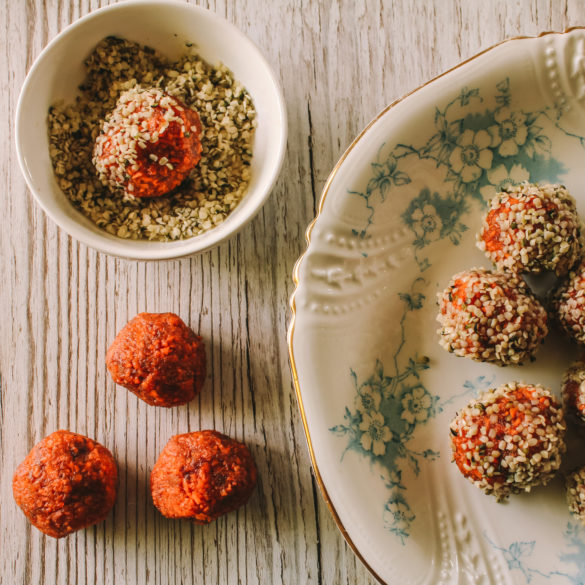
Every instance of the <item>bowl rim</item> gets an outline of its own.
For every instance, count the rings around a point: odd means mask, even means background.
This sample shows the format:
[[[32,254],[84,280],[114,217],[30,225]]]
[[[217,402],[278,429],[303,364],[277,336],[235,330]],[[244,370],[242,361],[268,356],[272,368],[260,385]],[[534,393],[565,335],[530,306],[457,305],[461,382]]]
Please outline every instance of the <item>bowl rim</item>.
[[[256,43],[233,24],[213,11],[181,0],[126,0],[91,11],[69,24],[49,41],[35,59],[26,76],[20,91],[15,114],[15,144],[18,163],[28,188],[36,202],[50,219],[69,235],[83,244],[102,252],[122,258],[138,260],[169,260],[193,255],[205,252],[234,236],[250,222],[260,211],[270,195],[280,174],[286,151],[288,130],[286,106],[281,85],[272,68]],[[21,137],[26,117],[23,105],[24,98],[29,93],[31,84],[57,45],[76,31],[104,13],[124,9],[143,8],[149,6],[164,7],[173,6],[191,11],[227,29],[241,42],[249,46],[272,88],[275,108],[280,124],[279,140],[270,146],[274,156],[271,169],[267,176],[264,191],[259,191],[254,203],[247,209],[238,205],[234,211],[243,210],[233,225],[227,225],[228,218],[217,226],[199,235],[187,239],[167,242],[119,238],[103,230],[99,233],[82,225],[74,218],[52,211],[34,186],[33,176],[28,167]],[[71,204],[71,211],[85,216]]]

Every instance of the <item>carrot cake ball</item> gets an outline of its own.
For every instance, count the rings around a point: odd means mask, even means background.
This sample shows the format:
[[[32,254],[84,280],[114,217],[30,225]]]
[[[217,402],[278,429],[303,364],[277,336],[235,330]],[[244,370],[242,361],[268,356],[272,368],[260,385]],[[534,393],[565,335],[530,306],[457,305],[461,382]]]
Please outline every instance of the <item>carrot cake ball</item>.
[[[546,311],[531,293],[524,281],[517,275],[475,268],[455,275],[445,290],[438,295],[439,311],[437,318],[441,326],[438,332],[440,337],[439,344],[449,352],[478,361],[491,362],[501,365],[519,364],[532,357],[548,332]]]
[[[561,463],[561,456],[565,451],[564,437],[566,428],[561,407],[548,389],[538,385],[511,382],[494,389],[490,389],[471,402],[455,416],[450,425],[453,459],[464,476],[487,494],[494,495],[498,501],[506,498],[510,494],[530,491],[532,487],[546,484],[554,475]]]
[[[566,492],[566,497],[570,512],[585,526],[585,468],[581,468],[574,471],[568,475],[565,482]]]
[[[257,470],[249,449],[243,444],[211,429],[179,435],[172,437],[161,453],[151,473],[151,490],[154,504],[165,517],[188,519],[199,524],[207,524],[219,517],[242,506],[247,502],[255,487],[257,479]]]
[[[573,197],[568,192],[564,186],[545,184],[540,185],[524,183],[500,193],[492,199],[489,212],[484,220],[478,239],[478,246],[495,264],[498,270],[536,273],[551,271],[559,275],[565,275],[579,258],[581,253],[580,230],[580,222]]]
[[[555,317],[563,329],[579,344],[585,345],[585,261],[584,261],[570,272],[552,295],[552,307]]]
[[[110,451],[92,439],[69,431],[61,430],[51,434],[37,444],[18,467],[13,478],[13,493],[15,501],[33,525],[44,533],[52,537],[59,538],[104,520],[113,506],[116,498],[118,474],[115,461]]]
[[[585,362],[581,361],[577,361],[570,366],[563,376],[561,389],[565,411],[577,417],[581,422],[585,422]]]
[[[141,313],[134,318],[120,331],[107,352],[106,361],[107,367],[115,383],[125,387],[150,405],[170,407],[184,404],[192,400],[200,391],[206,375],[206,361],[204,344],[201,337],[197,335],[174,313]]]
[[[201,124],[198,113],[177,99],[156,88],[144,89],[137,86],[122,93],[115,108],[106,118],[100,134],[96,140],[92,159],[103,184],[123,189],[127,195],[138,197],[156,197],[166,194],[183,182],[201,158],[202,147],[200,142]]]

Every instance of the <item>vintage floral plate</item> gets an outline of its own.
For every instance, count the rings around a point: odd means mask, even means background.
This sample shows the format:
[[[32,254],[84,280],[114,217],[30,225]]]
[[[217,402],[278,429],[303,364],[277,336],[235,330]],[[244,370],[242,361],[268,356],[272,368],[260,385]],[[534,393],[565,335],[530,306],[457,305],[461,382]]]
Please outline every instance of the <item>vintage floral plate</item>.
[[[297,286],[291,302],[293,317],[289,331],[290,360],[314,469],[325,498],[343,534],[364,563],[384,583],[400,585],[585,584],[585,530],[567,512],[561,476],[547,486],[498,504],[462,478],[450,458],[448,424],[455,412],[480,390],[510,380],[544,383],[558,393],[561,373],[580,352],[557,332],[552,332],[532,364],[507,368],[477,363],[448,354],[437,344],[436,296],[456,271],[490,263],[473,245],[487,199],[504,186],[528,180],[564,183],[576,197],[580,213],[585,216],[585,30],[506,41],[437,78],[384,110],[349,147],[326,184],[317,218],[307,232],[308,248],[297,264],[294,276]],[[565,469],[585,462],[585,434],[571,427]]]

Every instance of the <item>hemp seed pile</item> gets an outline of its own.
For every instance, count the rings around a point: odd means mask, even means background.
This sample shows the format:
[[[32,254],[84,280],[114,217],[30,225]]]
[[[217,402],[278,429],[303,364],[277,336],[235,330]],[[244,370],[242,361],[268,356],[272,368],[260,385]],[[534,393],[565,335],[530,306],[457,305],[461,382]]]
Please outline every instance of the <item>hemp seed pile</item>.
[[[193,237],[218,225],[239,204],[249,184],[256,113],[250,96],[224,65],[212,66],[190,51],[174,64],[150,48],[124,39],[108,37],[100,42],[86,61],[87,76],[80,88],[81,93],[73,104],[58,103],[51,106],[48,117],[50,154],[58,184],[73,205],[98,226],[110,233],[122,238],[168,241]],[[108,114],[113,111],[121,94],[134,88],[158,88],[198,112],[201,122],[201,159],[183,182],[169,194],[159,197],[138,198],[106,185],[101,181],[92,160],[94,145]]]

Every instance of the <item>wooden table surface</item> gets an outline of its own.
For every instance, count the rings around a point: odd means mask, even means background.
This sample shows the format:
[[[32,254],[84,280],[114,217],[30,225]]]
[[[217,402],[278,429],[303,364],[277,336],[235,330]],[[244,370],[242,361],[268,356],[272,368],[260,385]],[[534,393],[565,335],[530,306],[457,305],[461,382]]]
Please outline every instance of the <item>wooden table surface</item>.
[[[304,230],[313,217],[327,176],[349,143],[384,106],[466,58],[512,35],[531,35],[585,23],[585,3],[577,0],[342,0],[238,0],[199,2],[234,23],[261,48],[282,83],[289,116],[288,153],[272,196],[258,216],[237,237],[196,258],[156,263],[121,260],[88,249],[58,229],[32,200],[17,164],[13,136],[17,99],[27,71],[43,47],[70,22],[108,2],[100,0],[10,0],[0,3],[2,62],[0,66],[0,167],[2,212],[0,285],[1,317],[0,474],[0,584],[102,584],[279,583],[335,584],[376,583],[342,538],[314,480],[289,368],[286,337],[294,262],[305,249]],[[104,523],[57,541],[30,527],[12,499],[11,478],[15,468],[37,441],[61,427],[96,438],[113,452],[121,468],[117,505]],[[259,468],[259,487],[246,507],[204,527],[163,518],[153,507],[149,493],[148,475],[161,449],[173,434],[213,427],[249,444]],[[148,406],[112,383],[105,369],[105,352],[119,329],[139,311],[176,312],[206,339],[209,374],[201,396],[188,406],[167,410]]]

